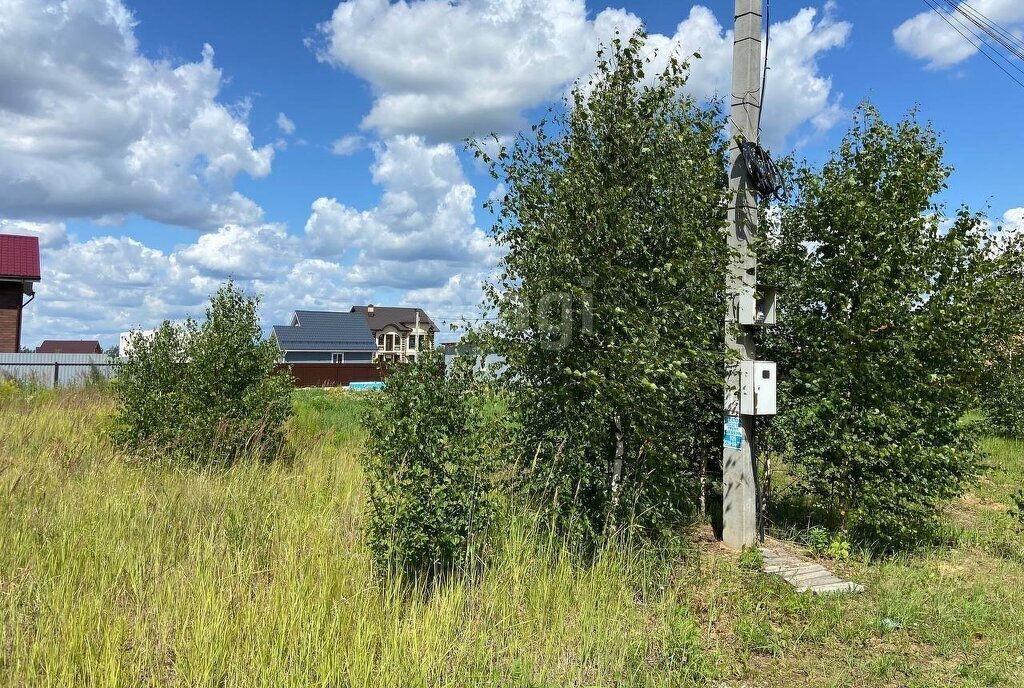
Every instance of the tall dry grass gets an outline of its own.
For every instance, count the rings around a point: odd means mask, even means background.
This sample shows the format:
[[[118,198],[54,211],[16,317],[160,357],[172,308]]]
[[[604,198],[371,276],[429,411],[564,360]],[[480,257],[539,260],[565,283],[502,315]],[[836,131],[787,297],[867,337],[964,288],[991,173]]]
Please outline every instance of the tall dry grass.
[[[473,580],[451,580],[430,594],[375,577],[359,533],[362,502],[357,401],[340,401],[326,394],[301,395],[290,433],[295,459],[271,464],[243,463],[227,469],[201,471],[140,463],[116,454],[102,434],[111,406],[102,393],[42,394],[0,400],[0,675],[7,686],[202,686],[677,685],[699,679],[705,669],[695,627],[675,611],[666,617],[662,584],[667,570],[658,558],[613,548],[584,564],[536,534],[525,518],[513,517],[500,537],[492,563]]]
[[[111,405],[101,392],[28,393],[0,386],[0,686],[552,686],[1021,686],[1024,681],[1024,537],[1007,509],[1024,476],[1024,444],[992,440],[988,476],[951,513],[949,543],[887,560],[858,559],[826,564],[868,586],[865,595],[840,597],[800,596],[778,579],[738,568],[734,557],[711,544],[654,552],[611,546],[591,560],[579,560],[533,528],[522,513],[507,514],[491,560],[473,579],[449,580],[431,594],[375,577],[360,532],[361,508],[359,400],[320,393],[299,393],[289,431],[293,460],[202,471],[141,463],[116,455],[102,433]]]

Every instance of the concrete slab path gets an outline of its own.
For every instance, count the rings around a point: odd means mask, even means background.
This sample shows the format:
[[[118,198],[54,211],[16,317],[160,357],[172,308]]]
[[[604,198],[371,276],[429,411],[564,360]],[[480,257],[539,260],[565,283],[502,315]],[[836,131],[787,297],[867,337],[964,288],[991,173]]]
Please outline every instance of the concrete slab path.
[[[768,573],[778,575],[796,588],[798,592],[810,592],[815,594],[834,593],[859,593],[864,591],[864,586],[837,577],[821,565],[802,558],[791,553],[781,546],[774,544],[760,548],[764,563],[764,571]]]

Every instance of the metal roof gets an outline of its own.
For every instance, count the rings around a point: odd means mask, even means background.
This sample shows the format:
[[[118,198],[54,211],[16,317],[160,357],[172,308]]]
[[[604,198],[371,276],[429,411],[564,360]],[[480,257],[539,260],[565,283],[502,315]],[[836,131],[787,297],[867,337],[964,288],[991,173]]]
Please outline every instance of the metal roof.
[[[295,311],[292,321],[297,324],[287,326],[277,325],[273,327],[273,333],[282,351],[363,351],[376,352],[377,346],[364,315],[359,313],[348,313],[313,311]]]
[[[45,340],[36,348],[35,353],[46,354],[62,353],[69,354],[99,354],[103,352],[102,348],[99,342],[95,340]]]
[[[41,279],[38,236],[5,235],[0,235],[0,279],[15,279],[37,281]]]
[[[390,325],[405,331],[412,330],[417,320],[417,312],[420,327],[436,332],[438,328],[422,309],[414,308],[379,306],[354,306],[351,312],[365,314],[371,330],[378,331]],[[372,316],[367,309],[373,308]]]

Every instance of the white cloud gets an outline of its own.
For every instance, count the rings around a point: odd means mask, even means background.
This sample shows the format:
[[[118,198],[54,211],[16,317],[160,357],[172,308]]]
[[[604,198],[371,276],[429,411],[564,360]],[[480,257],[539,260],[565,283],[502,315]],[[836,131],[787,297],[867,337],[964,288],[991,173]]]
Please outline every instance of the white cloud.
[[[455,140],[470,134],[513,130],[521,125],[520,111],[556,96],[565,84],[586,71],[592,62],[593,29],[582,0],[525,0],[511,3],[500,0],[471,0],[457,4],[442,0],[392,4],[384,0],[352,0],[339,4],[330,20],[319,27],[325,40],[318,53],[320,59],[349,70],[370,83],[378,97],[363,124],[385,135],[416,134],[442,140]]]
[[[455,4],[442,0],[390,3],[385,0],[347,0],[339,5],[330,20],[319,27],[325,40],[318,50],[319,58],[368,80],[377,98],[362,125],[383,135],[414,134],[433,140],[455,141],[476,134],[512,132],[524,126],[523,111],[557,97],[571,82],[592,70],[597,45],[608,42],[616,29],[628,34],[640,24],[640,18],[622,9],[606,9],[589,20],[583,0],[469,0]],[[773,26],[770,84],[765,119],[766,133],[776,145],[805,121],[818,130],[833,126],[840,112],[838,97],[832,94],[831,81],[818,73],[817,58],[825,51],[845,44],[851,25],[833,20],[829,3],[822,18],[811,8]],[[706,7],[697,5],[670,36],[651,34],[648,44],[659,49],[662,59],[676,47],[682,55],[700,52],[703,59],[693,61],[689,90],[700,98],[728,94],[733,37]]]
[[[134,18],[119,0],[78,0],[48,4],[38,0],[0,0],[0,151],[0,205],[7,216],[34,219],[88,218],[115,221],[133,213],[161,222],[192,227],[212,228],[227,222],[258,222],[261,208],[232,189],[239,173],[261,178],[270,172],[273,146],[256,147],[247,124],[248,102],[226,105],[217,100],[222,84],[221,71],[213,65],[213,48],[204,45],[201,60],[175,66],[166,61],[149,59],[140,54],[134,32]]]
[[[1003,214],[1001,224],[1003,231],[1010,232],[1020,232],[1024,233],[1024,207],[1016,207],[1008,210]]]
[[[373,180],[384,188],[380,205],[369,210],[357,210],[332,198],[321,197],[315,201],[305,227],[306,237],[320,255],[331,257],[346,256],[354,261],[350,278],[355,283],[382,285],[403,288],[437,286],[445,283],[453,273],[495,262],[497,258],[492,241],[475,225],[473,210],[476,191],[466,180],[454,148],[449,144],[428,145],[420,137],[396,136],[376,149],[376,162],[372,168]]]
[[[264,326],[285,322],[289,313],[296,308],[339,309],[370,300],[373,290],[351,284],[350,269],[330,260],[303,257],[298,237],[290,237],[279,224],[244,227],[230,225],[199,237],[196,242],[166,253],[131,237],[102,236],[83,241],[64,235],[63,243],[43,245],[42,257],[43,278],[37,285],[37,297],[25,311],[24,343],[32,347],[44,338],[100,338],[105,344],[115,343],[118,333],[133,328],[150,329],[166,319],[181,320],[188,316],[200,317],[207,299],[227,277],[233,277],[241,287],[264,296],[261,311]],[[5,232],[10,223],[0,220]]]
[[[922,12],[905,21],[893,31],[894,42],[901,50],[918,59],[927,60],[929,69],[942,69],[956,65],[976,54],[979,50],[966,38],[979,32],[969,19],[946,9],[941,9],[942,16],[932,10]],[[975,0],[966,7],[967,3],[960,3],[959,7],[978,13],[1018,33],[1024,29],[1024,4],[1017,0]]]
[[[67,244],[68,240],[66,228],[64,222],[35,222],[19,220],[0,219],[0,234],[29,235],[39,237],[40,248],[58,248]]]
[[[283,112],[279,112],[277,116],[276,123],[281,132],[286,135],[290,135],[294,133],[296,128],[294,122],[289,118]]]
[[[176,257],[183,265],[191,266],[207,275],[221,279],[232,278],[239,279],[274,278],[286,271],[287,262],[295,262],[298,248],[294,240],[288,236],[283,225],[274,223],[250,227],[228,224],[215,232],[201,235],[195,243],[177,252]]]
[[[331,151],[334,155],[343,156],[351,155],[357,152],[366,146],[366,142],[362,136],[354,134],[350,134],[341,137],[332,142]]]

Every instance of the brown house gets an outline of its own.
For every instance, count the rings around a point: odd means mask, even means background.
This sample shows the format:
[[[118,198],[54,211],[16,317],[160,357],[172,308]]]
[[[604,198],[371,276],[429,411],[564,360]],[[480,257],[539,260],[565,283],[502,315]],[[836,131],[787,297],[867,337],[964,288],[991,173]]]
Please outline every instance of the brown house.
[[[36,348],[35,353],[56,354],[102,354],[103,350],[99,342],[94,340],[45,340]]]
[[[41,280],[38,237],[32,236],[0,235],[0,353],[18,353],[21,345],[22,313],[24,306],[34,298],[34,283]]]

